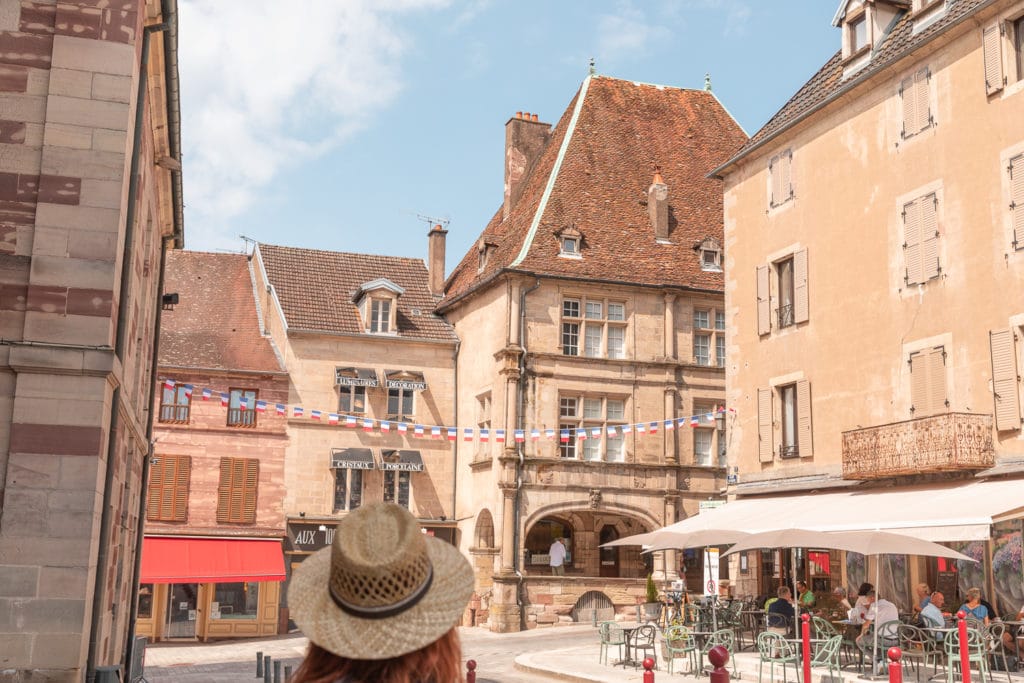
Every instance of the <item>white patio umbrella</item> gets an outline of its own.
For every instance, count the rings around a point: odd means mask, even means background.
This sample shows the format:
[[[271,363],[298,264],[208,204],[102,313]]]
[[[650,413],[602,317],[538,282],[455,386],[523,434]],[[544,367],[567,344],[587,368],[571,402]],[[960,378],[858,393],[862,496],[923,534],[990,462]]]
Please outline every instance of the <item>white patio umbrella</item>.
[[[865,555],[895,554],[950,558],[960,560],[976,561],[969,557],[937,543],[906,535],[880,531],[823,531],[795,528],[783,528],[749,535],[735,544],[724,556],[743,551],[762,548],[781,548],[824,547],[855,552]],[[873,647],[872,662],[877,661],[878,628],[873,630]],[[876,562],[876,587],[879,583],[880,562]]]

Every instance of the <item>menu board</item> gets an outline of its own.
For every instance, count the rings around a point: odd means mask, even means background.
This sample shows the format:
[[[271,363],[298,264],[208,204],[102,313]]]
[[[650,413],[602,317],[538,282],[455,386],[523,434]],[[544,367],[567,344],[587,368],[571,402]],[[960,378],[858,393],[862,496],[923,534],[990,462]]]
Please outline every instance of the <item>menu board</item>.
[[[947,606],[957,601],[958,585],[957,572],[953,571],[940,571],[937,575],[936,586],[935,590],[941,592],[945,598]]]

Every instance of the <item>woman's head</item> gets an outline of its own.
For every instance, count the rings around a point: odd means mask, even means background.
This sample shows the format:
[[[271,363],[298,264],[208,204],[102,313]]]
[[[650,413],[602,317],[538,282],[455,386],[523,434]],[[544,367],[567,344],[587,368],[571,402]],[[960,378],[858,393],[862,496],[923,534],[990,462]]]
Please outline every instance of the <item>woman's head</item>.
[[[395,670],[399,665],[381,660],[416,660],[420,679],[432,678],[422,667],[430,661],[448,661],[444,654],[454,651],[457,670],[459,658],[457,634],[448,632],[460,621],[473,589],[473,573],[469,564],[456,547],[424,534],[413,516],[401,506],[384,503],[363,507],[339,521],[332,546],[310,555],[295,572],[289,590],[289,604],[294,621],[315,647],[311,647],[311,657],[319,661],[334,660],[370,660],[378,662],[374,670]],[[366,680],[402,681],[406,678],[371,677]],[[316,678],[296,678],[307,682]]]
[[[972,587],[967,590],[966,594],[966,598],[967,602],[976,602],[980,601],[981,597],[981,593],[980,588],[976,587]]]
[[[868,592],[872,590],[874,587],[871,583],[865,582],[860,585],[857,595],[861,597],[867,596]]]

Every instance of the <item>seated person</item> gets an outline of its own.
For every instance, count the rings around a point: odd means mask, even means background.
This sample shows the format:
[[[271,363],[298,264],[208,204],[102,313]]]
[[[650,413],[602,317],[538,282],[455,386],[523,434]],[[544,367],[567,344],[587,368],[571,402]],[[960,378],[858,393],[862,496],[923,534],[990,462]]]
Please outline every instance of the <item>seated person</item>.
[[[845,587],[839,586],[834,589],[833,593],[839,609],[845,613],[848,618],[849,612],[852,608],[847,595],[847,591]]]
[[[973,618],[981,624],[987,626],[990,622],[990,615],[989,611],[981,602],[981,590],[975,586],[968,589],[966,596],[966,602],[959,608],[966,613],[967,618]]]
[[[1004,648],[1015,654],[1020,661],[1024,656],[1024,625],[1016,628],[1007,626],[1002,638]],[[1024,620],[1024,605],[1022,605],[1016,617],[1018,621]]]
[[[876,590],[872,589],[865,595],[868,608],[860,634],[856,639],[856,643],[863,652],[871,652],[875,646],[875,639],[871,631],[872,626],[877,623],[880,628],[887,623],[899,620],[898,608],[892,603],[883,599],[877,599]],[[878,634],[877,645],[878,664],[880,665],[884,662],[885,653],[888,648],[898,644],[898,635],[896,631],[889,632],[880,630]]]
[[[931,594],[929,601],[920,611],[921,624],[923,628],[942,628],[945,624],[944,616],[942,610],[944,603],[944,596],[941,592],[937,591]],[[937,641],[943,639],[944,633],[938,632],[931,632]]]
[[[815,594],[809,589],[807,584],[803,581],[797,581],[798,602],[801,609],[806,610],[810,610],[815,604]]]
[[[916,613],[920,612],[930,601],[930,592],[927,584],[923,583],[918,583],[915,588],[915,596],[916,600],[912,606],[913,611]]]
[[[795,610],[790,589],[786,586],[781,586],[777,592],[777,597],[774,601],[770,601],[767,611],[766,623],[768,631],[782,635],[788,634],[791,630],[791,623],[795,616]]]

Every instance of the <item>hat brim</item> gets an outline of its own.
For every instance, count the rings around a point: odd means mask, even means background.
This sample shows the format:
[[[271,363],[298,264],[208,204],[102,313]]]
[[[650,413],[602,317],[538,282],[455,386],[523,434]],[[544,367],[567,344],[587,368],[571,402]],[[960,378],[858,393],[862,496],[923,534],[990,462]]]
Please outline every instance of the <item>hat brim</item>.
[[[376,660],[397,657],[419,649],[435,641],[460,622],[473,590],[473,573],[470,564],[457,548],[437,538],[427,537],[425,541],[433,569],[433,579],[427,592],[414,606],[393,616],[375,619],[357,617],[343,611],[333,600],[328,590],[331,559],[331,546],[327,546],[305,559],[293,574],[288,592],[288,602],[294,622],[312,642],[336,655],[351,659]]]

